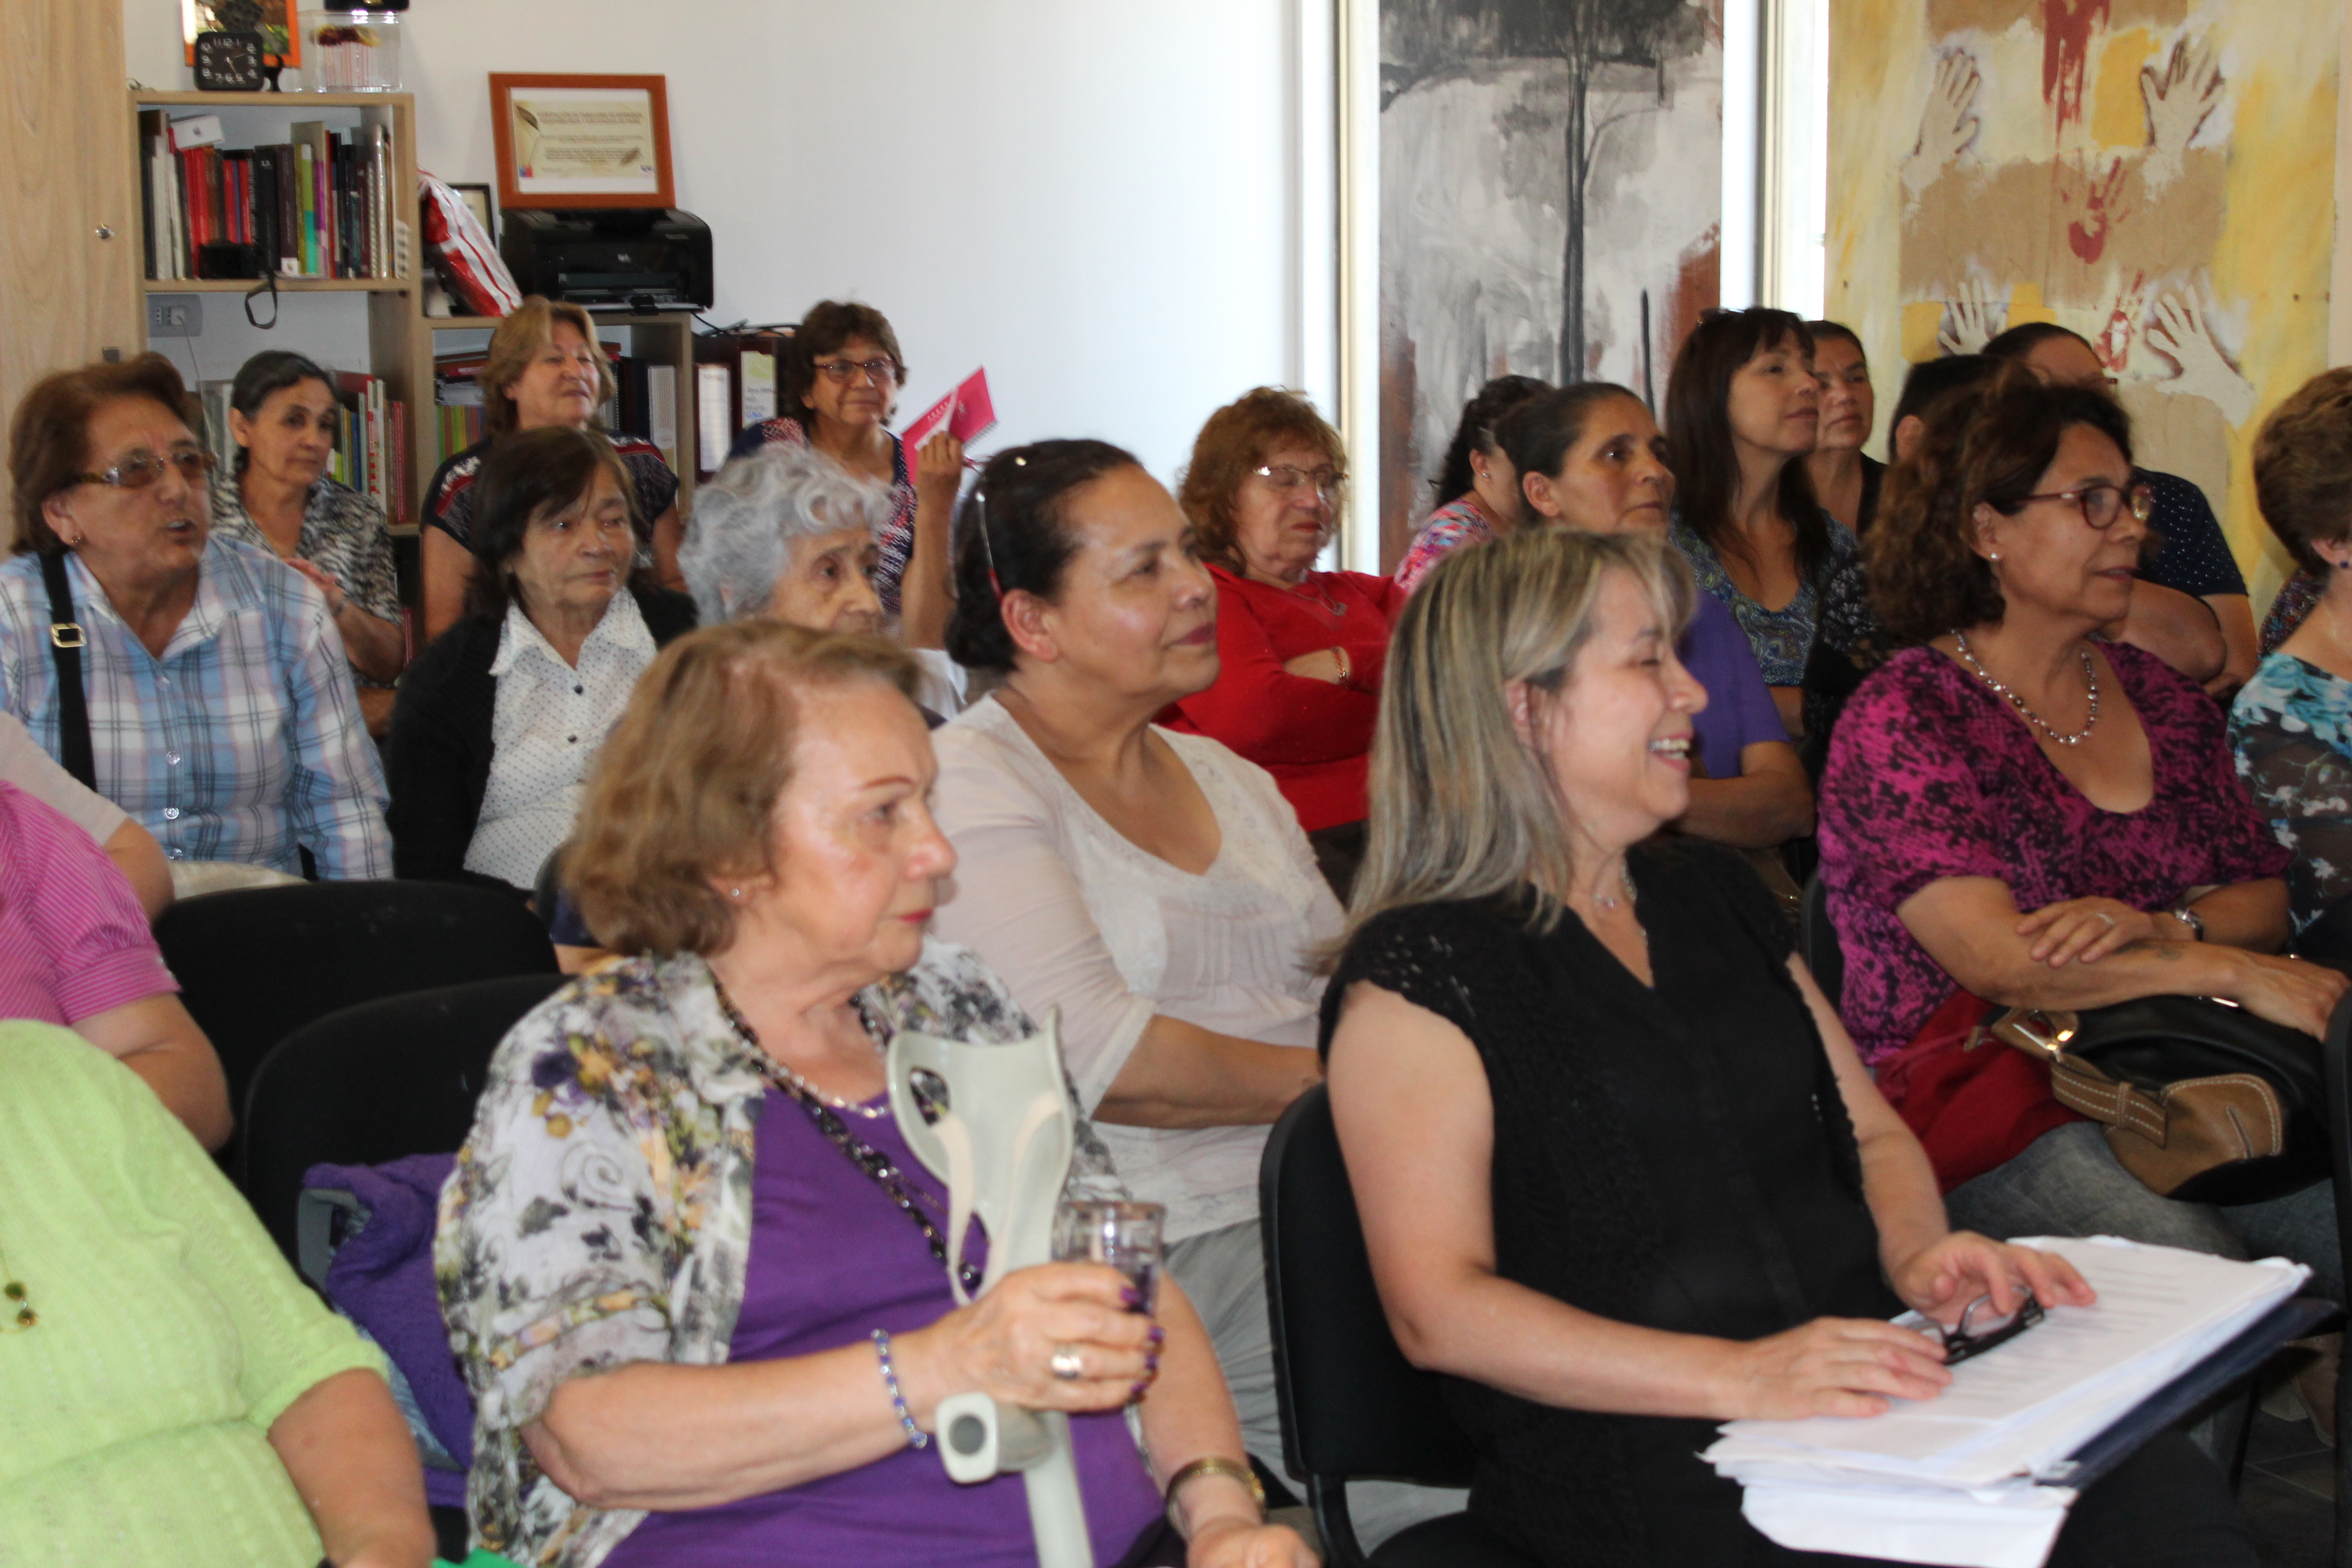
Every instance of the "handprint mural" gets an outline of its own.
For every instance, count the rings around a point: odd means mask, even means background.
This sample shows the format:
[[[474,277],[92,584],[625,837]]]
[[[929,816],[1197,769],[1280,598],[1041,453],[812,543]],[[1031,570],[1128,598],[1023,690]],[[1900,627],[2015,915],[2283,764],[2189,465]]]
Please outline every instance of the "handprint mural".
[[[2326,6],[2229,0],[1833,0],[1828,311],[1861,329],[1874,356],[1916,360],[1975,349],[2007,325],[2053,319],[2090,340],[2136,419],[2146,460],[2197,480],[2219,510],[2260,605],[2284,567],[2252,507],[2248,453],[2262,413],[2326,363],[2340,14]]]

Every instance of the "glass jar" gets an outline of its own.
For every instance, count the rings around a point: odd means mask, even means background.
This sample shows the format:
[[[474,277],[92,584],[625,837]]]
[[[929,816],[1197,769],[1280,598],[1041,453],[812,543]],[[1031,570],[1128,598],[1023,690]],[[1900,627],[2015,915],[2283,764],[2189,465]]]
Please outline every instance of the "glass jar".
[[[304,10],[299,13],[302,39],[301,68],[305,80],[315,90],[326,92],[394,91],[402,87],[400,59],[403,16],[397,12],[372,10]]]

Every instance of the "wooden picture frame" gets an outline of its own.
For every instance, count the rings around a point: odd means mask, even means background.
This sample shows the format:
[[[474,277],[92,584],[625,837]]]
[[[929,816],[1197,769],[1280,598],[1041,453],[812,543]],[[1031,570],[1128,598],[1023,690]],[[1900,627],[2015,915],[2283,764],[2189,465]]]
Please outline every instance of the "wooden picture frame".
[[[265,14],[261,30],[265,63],[283,68],[299,67],[302,58],[299,0],[260,0]],[[184,48],[184,62],[193,67],[195,58],[194,39],[199,32],[209,30],[202,0],[180,0]],[[272,46],[281,36],[287,47],[281,55]]]
[[[499,240],[499,229],[491,185],[480,183],[452,184],[450,187],[465,202],[495,246]]]
[[[675,205],[665,77],[657,75],[491,74],[489,79],[500,208],[670,207]],[[550,156],[541,152],[558,139],[541,127],[548,106],[593,105],[604,125],[567,125],[560,151]],[[608,157],[602,142],[618,145],[618,154]],[[635,140],[640,134],[650,151]]]

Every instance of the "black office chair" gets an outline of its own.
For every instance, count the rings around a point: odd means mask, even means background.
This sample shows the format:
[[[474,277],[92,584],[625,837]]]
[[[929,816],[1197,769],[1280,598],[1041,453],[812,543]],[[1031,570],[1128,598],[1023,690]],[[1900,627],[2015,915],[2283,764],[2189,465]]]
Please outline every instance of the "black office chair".
[[[1844,965],[1839,938],[1828,914],[1825,886],[1817,872],[1805,883],[1799,929],[1800,952],[1807,966],[1833,1009],[1841,1005]]]
[[[1357,1540],[1345,1497],[1349,1479],[1389,1479],[1456,1488],[1469,1484],[1475,1452],[1444,1402],[1439,1377],[1412,1368],[1396,1346],[1379,1299],[1324,1088],[1302,1094],[1276,1124],[1261,1162],[1261,1208],[1276,1392],[1287,1468],[1304,1479],[1328,1563],[1342,1568],[1532,1568],[1532,1561],[1464,1512],[1412,1525],[1367,1557]]]
[[[538,920],[517,900],[483,888],[422,881],[349,881],[220,892],[173,904],[154,922],[154,935],[182,989],[182,1000],[221,1057],[233,1108],[243,1104],[255,1074],[268,1052],[297,1028],[331,1012],[380,997],[504,976],[558,973],[552,946]],[[220,1157],[231,1173],[240,1169],[235,1140]]]
[[[561,974],[531,974],[496,979],[383,998],[340,1010],[298,1028],[273,1049],[254,1076],[241,1120],[245,1133],[242,1186],[275,1242],[299,1269],[298,1219],[304,1173],[316,1163],[379,1164],[413,1154],[454,1152],[469,1132],[488,1060],[507,1031],[563,982]]]
[[[2336,1005],[2324,1044],[2329,1131],[2332,1146],[2335,1197],[2340,1243],[2347,1258],[2352,1258],[2352,994],[2348,994]],[[2335,1568],[2352,1568],[2352,1374],[2340,1373],[2336,1395],[2336,1518],[2332,1558]]]

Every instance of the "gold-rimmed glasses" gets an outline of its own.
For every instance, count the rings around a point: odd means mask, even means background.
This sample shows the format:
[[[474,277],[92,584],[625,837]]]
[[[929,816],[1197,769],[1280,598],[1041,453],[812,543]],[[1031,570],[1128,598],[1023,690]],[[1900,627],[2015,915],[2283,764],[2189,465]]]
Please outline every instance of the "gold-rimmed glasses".
[[[159,481],[167,468],[175,468],[191,486],[201,482],[216,468],[216,460],[209,451],[184,447],[160,457],[143,452],[103,471],[84,471],[72,476],[73,482],[131,489],[145,489]]]

